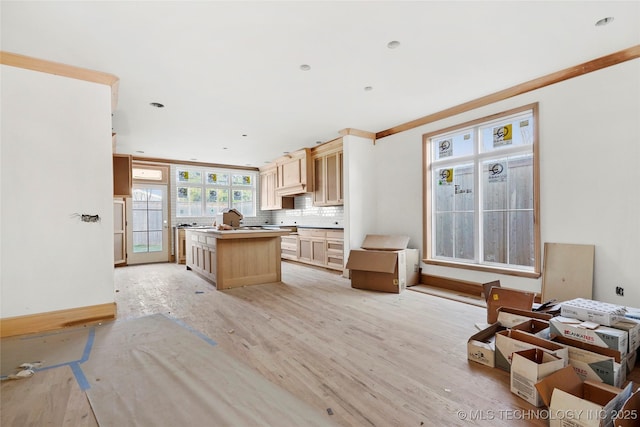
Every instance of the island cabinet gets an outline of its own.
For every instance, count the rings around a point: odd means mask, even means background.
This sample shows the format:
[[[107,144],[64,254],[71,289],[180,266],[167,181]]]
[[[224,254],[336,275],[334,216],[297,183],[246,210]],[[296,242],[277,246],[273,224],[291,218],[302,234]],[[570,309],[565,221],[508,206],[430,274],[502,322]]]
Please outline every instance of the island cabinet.
[[[251,230],[247,229],[229,230],[219,230],[212,229],[186,229],[186,238],[187,252],[186,267],[215,285],[218,290],[258,284],[277,282],[281,281],[281,236],[289,234],[289,231],[271,230]]]
[[[286,259],[297,261],[299,259],[298,250],[299,245],[298,242],[298,234],[292,234],[290,235],[286,235],[281,237],[281,258]]]
[[[276,184],[276,194],[280,196],[297,195],[312,192],[313,186],[313,181],[310,148],[305,148],[279,158],[275,161],[277,169]]]
[[[260,210],[294,209],[294,196],[283,196],[276,194],[277,177],[278,173],[277,165],[275,163],[260,169]]]
[[[343,158],[342,137],[317,147],[312,150],[313,180],[313,205],[318,206],[331,206],[344,204],[343,189]]]

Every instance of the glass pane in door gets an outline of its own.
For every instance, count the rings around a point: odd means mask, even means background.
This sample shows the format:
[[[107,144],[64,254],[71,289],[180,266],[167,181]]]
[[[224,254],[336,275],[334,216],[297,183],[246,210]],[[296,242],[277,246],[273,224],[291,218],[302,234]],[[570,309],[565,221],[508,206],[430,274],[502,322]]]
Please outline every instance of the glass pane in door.
[[[163,193],[161,189],[153,188],[140,188],[134,188],[132,197],[133,201],[133,225],[132,229],[133,235],[133,252],[138,253],[159,252],[163,251]]]

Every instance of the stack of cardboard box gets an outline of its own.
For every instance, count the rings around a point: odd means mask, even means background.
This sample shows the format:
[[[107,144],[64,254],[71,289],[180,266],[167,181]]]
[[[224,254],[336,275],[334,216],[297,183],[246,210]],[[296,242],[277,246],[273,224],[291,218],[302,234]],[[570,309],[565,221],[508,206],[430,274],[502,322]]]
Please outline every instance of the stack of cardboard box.
[[[550,427],[560,426],[560,416],[554,419],[553,415],[571,416],[575,426],[610,426],[625,404],[638,410],[639,396],[630,399],[633,384],[626,381],[626,375],[635,365],[637,352],[640,345],[640,320],[625,317],[625,308],[583,299],[561,303],[552,314],[533,311],[530,293],[513,290],[495,292],[499,285],[484,290],[487,300],[487,327],[468,339],[468,360],[510,372],[510,387],[512,392],[535,406],[549,406],[551,417]],[[624,420],[618,417],[615,425],[625,426]],[[636,412],[636,423],[640,426],[640,413]],[[517,309],[508,306],[518,305]]]

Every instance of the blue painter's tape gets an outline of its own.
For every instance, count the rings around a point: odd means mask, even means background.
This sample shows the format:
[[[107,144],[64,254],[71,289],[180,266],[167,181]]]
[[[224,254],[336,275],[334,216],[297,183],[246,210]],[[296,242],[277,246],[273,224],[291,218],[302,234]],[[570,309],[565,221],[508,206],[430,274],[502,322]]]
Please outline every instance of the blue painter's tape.
[[[86,342],[84,351],[82,357],[79,361],[79,363],[83,363],[87,361],[89,358],[91,352],[95,337],[95,328],[91,328],[88,335],[87,342]]]
[[[197,330],[180,320],[176,318],[163,314],[164,316],[173,321],[182,327],[186,329],[206,342],[213,346],[217,345],[217,343],[213,340],[201,332]]]
[[[73,362],[69,364],[69,365],[73,372],[77,382],[80,387],[83,391],[90,389],[90,385],[80,366],[78,362]]]

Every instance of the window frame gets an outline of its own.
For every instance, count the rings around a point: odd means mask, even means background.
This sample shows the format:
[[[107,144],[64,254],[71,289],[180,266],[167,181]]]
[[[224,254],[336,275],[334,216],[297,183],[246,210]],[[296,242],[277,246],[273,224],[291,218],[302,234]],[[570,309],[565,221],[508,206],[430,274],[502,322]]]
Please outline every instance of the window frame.
[[[539,115],[538,102],[490,115],[423,134],[423,245],[425,257],[422,261],[426,264],[511,275],[532,278],[540,278],[541,272],[540,206],[539,141]],[[433,233],[433,208],[432,193],[433,183],[431,165],[435,162],[432,158],[432,151],[430,147],[430,140],[435,137],[462,131],[466,129],[479,128],[486,124],[522,113],[531,111],[533,117],[532,142],[531,152],[533,156],[533,248],[534,261],[532,270],[527,270],[484,263],[480,258],[480,253],[476,253],[476,260],[468,262],[439,259],[434,256],[432,239]],[[476,219],[483,211],[478,201],[474,198],[474,215]],[[482,174],[482,170],[477,170],[473,172],[475,177],[474,185],[476,193],[482,177],[478,178],[478,174]],[[478,157],[482,164],[482,155],[478,150],[474,150],[473,160],[474,166]],[[482,247],[483,243],[477,235],[474,239],[474,248]]]
[[[219,168],[188,165],[176,165],[174,174],[176,195],[176,218],[215,218],[217,215],[209,215],[207,208],[207,203],[208,191],[212,189],[223,189],[228,191],[228,199],[226,208],[234,208],[233,192],[239,190],[250,190],[252,194],[253,215],[244,215],[245,218],[255,217],[258,213],[257,199],[258,191],[257,184],[258,174],[256,171],[236,169]],[[182,215],[178,212],[179,200],[179,187],[196,188],[200,189],[201,194],[200,203],[201,215]],[[183,182],[178,180],[178,175],[181,171],[196,172],[200,173],[200,182]],[[228,184],[212,184],[207,181],[207,177],[210,173],[224,175],[228,175]],[[233,175],[250,175],[252,182],[248,185],[234,185],[233,180]]]

